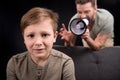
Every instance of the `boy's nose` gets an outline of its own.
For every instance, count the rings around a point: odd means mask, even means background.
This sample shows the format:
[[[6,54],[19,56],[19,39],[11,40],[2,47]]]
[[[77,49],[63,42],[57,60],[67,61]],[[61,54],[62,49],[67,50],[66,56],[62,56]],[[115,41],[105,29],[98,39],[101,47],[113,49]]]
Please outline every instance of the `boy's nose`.
[[[42,45],[42,39],[40,38],[36,38],[35,43],[36,46],[38,46]]]

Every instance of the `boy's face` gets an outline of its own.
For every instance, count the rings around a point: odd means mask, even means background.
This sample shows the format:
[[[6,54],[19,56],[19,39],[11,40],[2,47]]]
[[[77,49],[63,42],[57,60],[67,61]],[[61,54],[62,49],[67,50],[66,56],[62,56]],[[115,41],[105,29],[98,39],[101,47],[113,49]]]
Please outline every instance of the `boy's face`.
[[[57,34],[57,32],[55,33],[54,34],[53,27],[52,23],[50,19],[47,19],[39,23],[28,26],[25,28],[23,36],[24,36],[24,42],[27,48],[30,53],[32,58],[45,58],[49,56],[50,52],[54,42],[56,42]]]
[[[97,6],[95,5],[96,6],[92,6],[91,2],[87,2],[89,3],[81,4],[76,4],[76,6],[77,12],[79,16],[81,19],[86,18],[88,18],[90,20],[94,20],[94,17],[97,10]]]

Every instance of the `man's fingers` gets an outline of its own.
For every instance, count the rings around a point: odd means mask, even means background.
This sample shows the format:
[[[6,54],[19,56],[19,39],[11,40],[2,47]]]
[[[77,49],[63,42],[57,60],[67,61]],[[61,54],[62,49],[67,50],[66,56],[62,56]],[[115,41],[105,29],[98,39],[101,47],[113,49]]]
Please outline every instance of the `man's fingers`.
[[[66,27],[64,23],[62,23],[62,28],[65,29],[66,29]]]
[[[65,29],[61,28],[60,27],[60,31],[63,31]]]

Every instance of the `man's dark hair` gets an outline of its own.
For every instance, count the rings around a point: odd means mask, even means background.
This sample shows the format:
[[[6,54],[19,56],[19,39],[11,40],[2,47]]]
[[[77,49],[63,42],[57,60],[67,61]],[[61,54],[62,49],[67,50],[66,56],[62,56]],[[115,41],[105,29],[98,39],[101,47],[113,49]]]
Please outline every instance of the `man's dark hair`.
[[[96,5],[96,1],[98,0],[75,0],[75,3],[78,4],[84,4],[90,2],[91,2],[94,7]]]

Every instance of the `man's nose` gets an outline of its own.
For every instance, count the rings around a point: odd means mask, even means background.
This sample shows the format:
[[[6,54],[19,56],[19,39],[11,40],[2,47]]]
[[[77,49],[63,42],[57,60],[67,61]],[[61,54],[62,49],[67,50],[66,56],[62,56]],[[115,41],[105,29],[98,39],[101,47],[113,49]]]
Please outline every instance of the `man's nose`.
[[[80,17],[81,19],[86,18],[86,14],[82,13],[81,15],[80,13]]]

